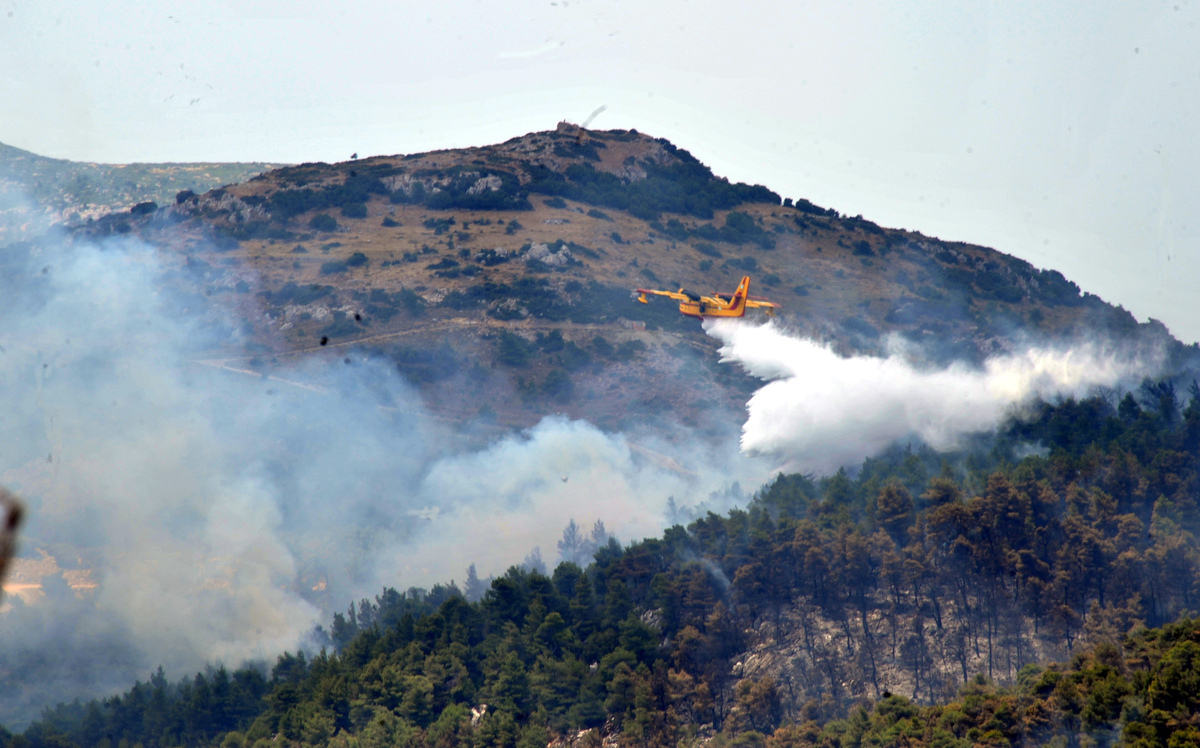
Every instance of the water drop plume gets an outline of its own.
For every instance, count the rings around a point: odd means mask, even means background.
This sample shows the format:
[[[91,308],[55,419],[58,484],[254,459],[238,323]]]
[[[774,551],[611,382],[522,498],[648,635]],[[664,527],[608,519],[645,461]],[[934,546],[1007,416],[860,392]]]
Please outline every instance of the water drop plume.
[[[774,455],[791,468],[827,472],[877,454],[898,440],[915,438],[937,449],[955,448],[966,435],[992,429],[1010,412],[1037,397],[1080,396],[1097,386],[1110,387],[1154,373],[1162,366],[1162,352],[1136,352],[1106,349],[1096,344],[1057,348],[1033,347],[988,359],[980,367],[960,362],[936,368],[921,367],[905,354],[841,356],[826,344],[787,333],[776,321],[759,326],[742,320],[708,320],[704,330],[721,342],[720,360],[737,364],[766,383],[750,398],[740,445],[748,453]]]

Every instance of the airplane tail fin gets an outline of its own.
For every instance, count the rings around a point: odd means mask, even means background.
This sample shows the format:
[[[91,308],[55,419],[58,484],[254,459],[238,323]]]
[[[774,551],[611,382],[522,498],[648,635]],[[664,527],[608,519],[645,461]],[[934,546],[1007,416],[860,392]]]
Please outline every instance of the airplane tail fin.
[[[750,276],[744,276],[730,300],[730,309],[738,314],[738,316],[744,315],[749,290]]]

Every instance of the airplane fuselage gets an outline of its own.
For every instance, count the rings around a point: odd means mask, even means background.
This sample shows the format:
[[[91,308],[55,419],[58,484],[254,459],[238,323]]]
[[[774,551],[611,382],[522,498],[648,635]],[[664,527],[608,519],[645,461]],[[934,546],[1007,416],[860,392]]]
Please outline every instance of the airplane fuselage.
[[[637,300],[642,303],[648,303],[648,295],[663,296],[679,301],[679,310],[683,315],[700,319],[708,317],[722,317],[737,318],[744,317],[747,308],[761,308],[772,316],[777,305],[764,299],[748,296],[750,280],[749,276],[744,276],[733,294],[718,293],[711,296],[703,296],[682,288],[675,292],[649,289],[637,289]]]

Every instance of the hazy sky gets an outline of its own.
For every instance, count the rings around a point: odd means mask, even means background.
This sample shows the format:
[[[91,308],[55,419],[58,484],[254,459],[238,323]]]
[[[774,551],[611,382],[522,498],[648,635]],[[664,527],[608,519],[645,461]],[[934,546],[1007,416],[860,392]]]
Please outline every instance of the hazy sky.
[[[261,0],[174,3],[0,0],[0,141],[56,157],[109,162],[209,160],[314,161],[492,143],[568,120],[580,122],[602,104],[595,128],[635,127],[685,147],[722,174],[895,226],[987,245],[1061,271],[1085,288],[1146,318],[1157,317],[1187,342],[1199,340],[1200,216],[1192,216],[1200,198],[1200,59],[1195,1],[1084,4],[1059,1],[896,3],[540,0],[536,2],[320,2]]]

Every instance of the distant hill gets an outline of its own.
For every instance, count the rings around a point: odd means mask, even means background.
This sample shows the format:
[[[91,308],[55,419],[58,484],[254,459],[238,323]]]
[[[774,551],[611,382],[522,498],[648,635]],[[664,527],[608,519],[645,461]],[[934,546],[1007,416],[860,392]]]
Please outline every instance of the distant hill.
[[[79,222],[146,202],[165,203],[182,189],[206,191],[224,184],[240,182],[280,165],[263,163],[109,164],[83,163],[45,157],[0,143],[0,242],[24,238],[42,231],[50,224],[69,220]]]
[[[666,411],[695,426],[715,404],[740,410],[756,382],[714,359],[715,343],[668,301],[634,304],[630,291],[639,286],[731,291],[744,273],[753,276],[752,291],[782,304],[785,323],[850,351],[882,352],[890,333],[912,340],[929,360],[980,359],[1030,340],[1093,338],[1163,342],[1180,354],[1184,348],[1157,322],[1139,324],[1129,312],[1082,291],[1059,273],[993,250],[884,227],[757,186],[729,183],[673,143],[633,131],[589,131],[564,123],[553,131],[533,133],[492,146],[286,167],[210,192],[182,191],[157,208],[71,224],[80,239],[132,233],[171,249],[199,306],[232,300],[245,315],[251,346],[236,343],[213,353],[213,362],[269,369],[288,357],[356,344],[391,358],[443,417],[461,419],[495,413],[501,425],[528,425],[550,409],[612,427]]]

